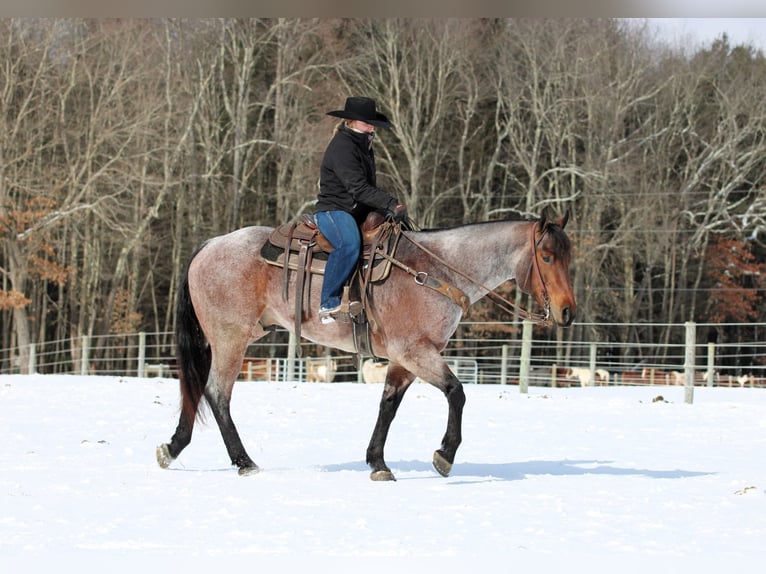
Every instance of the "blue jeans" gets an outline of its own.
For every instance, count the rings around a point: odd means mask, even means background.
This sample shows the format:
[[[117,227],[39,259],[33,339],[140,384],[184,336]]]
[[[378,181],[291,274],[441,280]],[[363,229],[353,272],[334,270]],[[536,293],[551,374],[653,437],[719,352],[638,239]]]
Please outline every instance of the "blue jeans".
[[[333,246],[335,250],[330,253],[326,266],[321,294],[321,307],[330,308],[338,306],[341,301],[342,291],[346,281],[356,264],[360,255],[361,245],[361,238],[358,224],[352,215],[344,211],[335,210],[333,211],[323,211],[315,213],[315,219],[320,230]]]

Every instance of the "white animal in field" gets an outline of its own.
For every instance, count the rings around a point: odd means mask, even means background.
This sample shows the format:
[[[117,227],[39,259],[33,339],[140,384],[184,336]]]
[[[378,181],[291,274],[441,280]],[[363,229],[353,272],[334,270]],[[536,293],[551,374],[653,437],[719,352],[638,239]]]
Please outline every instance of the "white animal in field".
[[[363,362],[362,369],[362,373],[364,382],[369,384],[374,383],[384,383],[388,366],[388,362],[377,362],[372,359],[368,359]]]
[[[668,384],[671,384],[681,386],[685,385],[685,373],[677,371],[670,371],[669,376]]]
[[[685,373],[678,371],[664,371],[659,369],[649,368],[643,368],[641,378],[651,384],[670,385],[679,385],[683,386],[685,383]]]
[[[589,368],[584,368],[576,367],[574,368],[570,368],[564,371],[564,376],[569,379],[578,379],[582,387],[593,386],[593,379]]]
[[[744,374],[736,377],[736,380],[741,387],[745,387],[749,385],[750,387],[754,387],[754,379],[753,375],[748,373],[749,374]]]
[[[306,358],[306,382],[331,382],[334,378],[337,368],[337,362],[335,359],[319,358]]]
[[[609,372],[604,369],[596,369],[595,371],[591,372],[590,368],[576,368],[578,367],[564,370],[564,377],[570,379],[578,379],[583,387],[596,385],[608,385],[609,381]]]

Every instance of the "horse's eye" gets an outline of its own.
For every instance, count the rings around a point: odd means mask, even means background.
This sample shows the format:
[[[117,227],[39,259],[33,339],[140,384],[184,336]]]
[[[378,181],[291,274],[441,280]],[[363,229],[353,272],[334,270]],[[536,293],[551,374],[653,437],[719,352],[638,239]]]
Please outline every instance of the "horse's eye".
[[[547,264],[552,262],[552,257],[548,255],[543,255],[542,258],[543,262]]]

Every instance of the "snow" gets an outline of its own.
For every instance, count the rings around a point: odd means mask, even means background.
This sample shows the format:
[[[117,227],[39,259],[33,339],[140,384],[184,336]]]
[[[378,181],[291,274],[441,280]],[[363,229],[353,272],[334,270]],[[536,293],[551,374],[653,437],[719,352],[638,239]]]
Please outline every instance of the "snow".
[[[177,380],[36,375],[0,377],[0,569],[4,572],[66,571],[155,572],[184,566],[194,572],[236,567],[271,572],[312,568],[322,572],[384,572],[397,567],[405,572],[527,572],[689,572],[756,571],[766,552],[766,391],[761,389],[695,388],[694,404],[685,404],[683,387],[531,388],[526,396],[513,386],[467,385],[462,442],[451,476],[442,478],[429,465],[446,426],[446,401],[434,387],[416,383],[406,395],[387,442],[387,461],[399,480],[388,483],[371,482],[364,458],[382,389],[381,385],[241,382],[235,387],[232,412],[244,442],[262,472],[241,478],[231,466],[215,423],[197,427],[191,444],[167,471],[155,462],[155,446],[170,439],[178,420]]]

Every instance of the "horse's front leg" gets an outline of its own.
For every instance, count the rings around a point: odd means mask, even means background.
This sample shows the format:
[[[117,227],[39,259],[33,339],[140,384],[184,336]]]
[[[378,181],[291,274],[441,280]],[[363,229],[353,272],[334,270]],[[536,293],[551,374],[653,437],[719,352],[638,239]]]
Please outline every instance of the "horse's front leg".
[[[462,384],[452,372],[445,366],[446,374],[444,385],[437,384],[435,385],[443,391],[448,401],[448,415],[447,428],[441,444],[441,448],[435,451],[433,457],[433,467],[443,476],[448,476],[451,471],[457,450],[462,441],[462,414],[466,399]]]
[[[385,463],[384,454],[385,444],[390,427],[405,393],[416,376],[397,364],[390,363],[387,373],[383,393],[380,404],[378,418],[367,450],[366,461],[371,468],[371,479],[375,481],[386,481],[395,480],[394,475]]]

